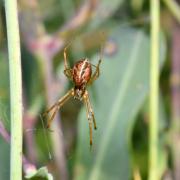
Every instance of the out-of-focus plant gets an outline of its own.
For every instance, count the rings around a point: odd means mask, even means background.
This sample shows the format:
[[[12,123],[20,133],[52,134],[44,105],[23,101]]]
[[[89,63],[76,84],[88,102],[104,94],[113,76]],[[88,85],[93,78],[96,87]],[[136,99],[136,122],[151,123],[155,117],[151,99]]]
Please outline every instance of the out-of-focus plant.
[[[179,23],[179,6],[176,1],[165,0],[161,2],[161,32],[160,38],[154,36],[155,46],[150,40],[150,27],[159,17],[151,18],[150,7],[153,13],[157,10],[158,6],[153,7],[145,0],[132,0],[128,1],[122,0],[95,0],[75,1],[69,0],[65,1],[51,0],[37,1],[18,0],[18,5],[21,41],[23,86],[23,118],[24,146],[23,167],[26,178],[52,179],[52,174],[55,179],[133,179],[147,179],[151,171],[156,171],[157,179],[164,178],[174,175],[175,179],[179,178],[178,169],[180,161],[178,157],[178,130],[175,128],[179,111],[179,105],[175,103],[175,99],[179,99],[178,94],[178,88],[172,87],[172,102],[170,98],[170,87],[167,81],[170,75],[170,71],[172,67],[172,84],[179,81],[173,75],[175,71],[179,72],[176,50],[179,46],[175,40],[178,36],[178,29],[174,34],[174,17]],[[100,48],[103,44],[103,56],[100,71],[100,76],[89,89],[97,123],[98,129],[93,134],[93,147],[91,152],[89,148],[89,140],[88,124],[85,114],[85,110],[79,102],[71,100],[62,108],[55,118],[51,127],[53,131],[49,132],[45,129],[46,121],[41,115],[47,107],[54,103],[72,84],[63,76],[63,48],[71,41],[67,53],[70,66],[79,59],[88,57],[95,65],[99,57]],[[0,117],[2,124],[0,124],[0,133],[6,141],[10,123],[9,116],[10,112],[9,106],[7,56],[5,32],[4,8],[3,1],[0,5],[0,69],[1,73],[0,88]],[[155,84],[156,94],[151,90],[151,97],[155,97],[157,102],[158,92],[160,95],[158,107],[151,106],[156,112],[156,117],[153,122],[159,126],[154,128],[150,119],[152,115],[148,110],[150,86],[150,73],[155,76],[154,69],[159,72],[162,70],[158,86],[157,78],[151,80],[151,84]],[[9,179],[8,161],[8,147],[1,138],[0,158],[5,166],[0,165],[0,179]],[[172,31],[173,35],[172,58],[175,65],[171,67],[165,60],[171,50],[170,45],[166,46],[167,42],[171,41]],[[156,159],[156,166],[148,166],[148,144],[151,150],[155,147],[157,157],[151,153],[150,160]],[[150,59],[152,55],[150,43],[157,53],[155,66],[150,66]],[[152,131],[149,135],[155,137],[158,142],[155,146],[149,138],[148,129],[149,125]],[[173,137],[173,142],[169,141],[169,137]],[[169,119],[173,119],[171,127]],[[160,47],[156,46],[159,39]],[[101,41],[104,35],[105,42]],[[28,170],[27,166],[34,168]],[[166,33],[162,33],[165,28]],[[172,108],[172,117],[170,110]]]

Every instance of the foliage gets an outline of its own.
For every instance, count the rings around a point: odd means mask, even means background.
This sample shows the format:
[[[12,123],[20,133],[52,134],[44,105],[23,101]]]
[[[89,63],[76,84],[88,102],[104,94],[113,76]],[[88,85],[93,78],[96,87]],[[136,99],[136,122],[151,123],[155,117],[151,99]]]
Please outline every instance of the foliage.
[[[150,79],[150,59],[151,55],[150,46],[150,8],[147,1],[141,0],[120,1],[116,0],[103,0],[99,1],[93,0],[84,1],[80,0],[76,1],[69,0],[65,1],[49,0],[29,2],[23,0],[19,2],[19,21],[21,33],[21,45],[23,90],[23,119],[24,141],[23,151],[24,155],[23,168],[25,177],[29,179],[53,179],[75,179],[79,180],[89,179],[93,180],[106,179],[147,179],[149,172],[148,164],[149,124],[149,105]],[[173,102],[170,98],[170,86],[168,81],[172,68],[169,63],[171,49],[168,43],[171,39],[171,29],[169,24],[173,23],[169,10],[178,18],[178,5],[174,4],[168,6],[169,0],[164,0],[166,6],[161,6],[161,26],[159,68],[162,72],[159,84],[159,127],[158,146],[159,150],[158,169],[159,177],[163,178],[169,170],[174,173],[173,165],[169,161],[175,162],[166,147],[173,148],[169,139],[171,132],[176,132],[171,126],[172,117],[171,111]],[[63,73],[64,66],[63,61],[63,49],[70,42],[67,52],[69,62],[71,66],[79,59],[87,56],[95,66],[100,58],[100,47],[103,46],[102,62],[100,69],[100,76],[88,89],[98,128],[93,131],[93,145],[91,150],[89,146],[89,129],[84,104],[73,99],[67,102],[60,110],[51,127],[52,131],[46,131],[45,126],[47,119],[41,116],[45,110],[74,85],[67,80]],[[6,30],[4,16],[4,5],[0,1],[0,70],[1,74],[0,87],[0,121],[2,121],[7,132],[10,132],[10,116],[9,77],[7,43],[5,34]],[[9,179],[9,146],[0,136],[0,160],[0,179]],[[176,151],[170,153],[174,155]],[[2,135],[2,126],[0,131]]]

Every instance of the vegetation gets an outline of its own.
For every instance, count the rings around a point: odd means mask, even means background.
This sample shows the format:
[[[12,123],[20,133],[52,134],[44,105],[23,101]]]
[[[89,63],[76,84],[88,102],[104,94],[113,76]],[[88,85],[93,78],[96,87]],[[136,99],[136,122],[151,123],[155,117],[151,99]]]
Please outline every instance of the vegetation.
[[[16,1],[0,1],[0,132],[0,179],[21,179],[21,169],[23,173],[23,177],[27,179],[73,179],[80,180],[88,179],[93,180],[120,179],[124,180],[133,179],[138,180],[145,179],[154,180],[170,178],[176,180],[180,179],[180,159],[179,155],[180,149],[180,111],[180,99],[179,82],[180,68],[179,64],[180,32],[179,24],[180,20],[180,5],[178,1],[172,0],[159,1],[155,0],[148,1],[142,0],[100,0],[75,1],[69,0],[18,1],[18,20],[16,9]],[[43,112],[67,92],[74,85],[63,74],[64,67],[63,50],[68,44],[67,53],[70,67],[81,58],[88,57],[95,66],[101,56],[101,47],[103,47],[102,62],[100,66],[100,76],[88,89],[97,124],[97,130],[93,130],[93,145],[91,150],[89,144],[89,128],[84,104],[72,98],[60,109],[51,126],[52,131],[46,130],[47,117],[42,116]],[[21,63],[20,61],[19,34],[21,41]],[[20,151],[24,152],[21,161]],[[19,22],[20,33],[17,31]],[[21,73],[22,75],[22,87],[21,84]]]

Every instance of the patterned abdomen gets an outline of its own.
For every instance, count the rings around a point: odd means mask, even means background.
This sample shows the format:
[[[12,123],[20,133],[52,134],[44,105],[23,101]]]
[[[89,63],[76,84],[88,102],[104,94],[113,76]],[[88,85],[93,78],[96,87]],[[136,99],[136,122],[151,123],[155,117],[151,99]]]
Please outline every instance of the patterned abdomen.
[[[74,65],[73,70],[73,80],[75,84],[75,86],[78,86],[76,87],[84,85],[90,80],[92,72],[91,65],[87,59],[83,59],[79,61]]]

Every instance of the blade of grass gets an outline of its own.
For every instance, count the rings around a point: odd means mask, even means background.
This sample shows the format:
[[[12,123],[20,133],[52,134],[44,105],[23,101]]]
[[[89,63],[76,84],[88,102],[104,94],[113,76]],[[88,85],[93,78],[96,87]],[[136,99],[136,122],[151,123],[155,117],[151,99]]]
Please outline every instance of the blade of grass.
[[[159,29],[160,9],[160,4],[159,0],[152,0],[150,1],[151,5],[150,7],[151,15],[151,44],[150,73],[150,112],[149,133],[149,180],[159,179],[158,178],[158,96],[159,88],[158,90],[159,76],[159,51],[160,47],[159,40],[159,34],[160,36]]]
[[[170,11],[179,23],[180,23],[180,7],[178,3],[174,0],[163,0],[165,4]]]
[[[17,5],[17,1],[15,0],[6,0],[5,3],[6,18],[7,26],[8,49],[9,59],[9,63],[10,85],[10,97],[11,119],[11,152],[10,178],[14,180],[18,180],[22,179],[22,86],[21,67],[20,48],[19,27],[18,22]]]

